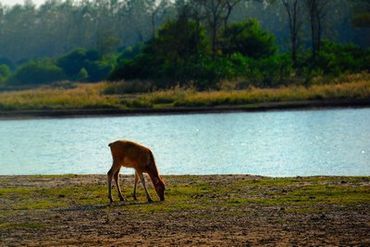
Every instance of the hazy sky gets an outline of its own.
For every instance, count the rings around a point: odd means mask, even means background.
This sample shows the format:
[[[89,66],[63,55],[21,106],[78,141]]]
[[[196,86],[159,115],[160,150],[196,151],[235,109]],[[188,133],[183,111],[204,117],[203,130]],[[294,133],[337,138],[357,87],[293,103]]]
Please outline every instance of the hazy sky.
[[[0,0],[1,3],[5,5],[23,4],[24,2],[24,0]],[[33,2],[34,3],[38,5],[46,1],[44,0],[32,0]]]

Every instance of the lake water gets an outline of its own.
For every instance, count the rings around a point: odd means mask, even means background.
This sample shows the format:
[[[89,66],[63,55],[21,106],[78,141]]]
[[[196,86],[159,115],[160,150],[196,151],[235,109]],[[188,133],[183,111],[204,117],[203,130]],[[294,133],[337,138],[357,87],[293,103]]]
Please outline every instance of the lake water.
[[[109,169],[112,161],[108,143],[118,139],[136,140],[152,149],[161,174],[251,174],[273,176],[344,175],[370,175],[370,108],[363,109],[342,109],[295,111],[281,111],[250,113],[237,113],[170,115],[54,119],[0,120],[0,174],[5,175],[32,174],[64,174],[68,173],[85,174],[105,174]],[[122,169],[121,173],[132,174],[132,170]]]

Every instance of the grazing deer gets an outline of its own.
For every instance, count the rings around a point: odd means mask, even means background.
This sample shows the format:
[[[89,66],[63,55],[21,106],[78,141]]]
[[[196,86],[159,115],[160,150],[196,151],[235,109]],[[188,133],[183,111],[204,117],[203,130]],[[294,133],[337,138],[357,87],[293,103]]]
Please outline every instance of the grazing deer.
[[[121,166],[127,167],[135,169],[135,179],[133,196],[136,201],[136,186],[139,178],[145,190],[145,191],[148,202],[153,202],[147,190],[144,178],[143,173],[149,174],[157,194],[162,202],[164,200],[164,196],[165,186],[162,180],[159,175],[155,162],[154,157],[150,149],[136,143],[128,141],[116,141],[109,144],[110,149],[112,154],[113,162],[111,169],[107,172],[108,178],[108,197],[111,204],[113,201],[111,193],[111,189],[112,177],[114,177],[116,184],[120,200],[123,201],[125,200],[121,192],[119,185],[119,173]]]

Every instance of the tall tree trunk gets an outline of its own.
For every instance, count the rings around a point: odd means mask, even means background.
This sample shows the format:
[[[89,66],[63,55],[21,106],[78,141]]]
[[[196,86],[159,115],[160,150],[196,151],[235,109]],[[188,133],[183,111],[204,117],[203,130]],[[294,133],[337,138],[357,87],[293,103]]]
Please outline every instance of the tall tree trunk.
[[[299,0],[290,0],[292,1],[286,0],[282,0],[282,2],[287,12],[288,16],[289,25],[290,37],[291,55],[292,63],[293,61],[293,66],[296,67],[297,65],[297,59],[298,41],[298,37],[300,29],[299,10],[299,8],[298,4]]]
[[[152,33],[152,38],[155,39],[155,27],[156,29],[155,24],[155,19],[156,11],[154,11],[151,16]]]

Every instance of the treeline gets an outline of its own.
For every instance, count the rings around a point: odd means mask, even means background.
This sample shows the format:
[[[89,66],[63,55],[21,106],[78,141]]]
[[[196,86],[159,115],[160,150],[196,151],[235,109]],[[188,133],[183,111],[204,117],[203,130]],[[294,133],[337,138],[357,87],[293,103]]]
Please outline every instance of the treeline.
[[[125,86],[124,90],[137,90],[170,87],[176,85],[193,85],[201,89],[220,87],[220,82],[235,81],[232,87],[263,86],[275,86],[291,83],[308,83],[312,77],[329,74],[336,75],[345,72],[357,72],[369,69],[370,59],[366,41],[369,37],[369,23],[366,10],[370,10],[368,1],[342,0],[272,0],[268,1],[236,0],[180,0],[174,1],[134,0],[120,1],[116,0],[78,1],[80,2],[54,0],[37,7],[30,2],[12,7],[0,6],[0,82],[12,85],[48,83],[62,80],[79,81],[89,81],[135,79],[146,80],[151,82]]]
[[[228,87],[234,89],[246,88],[251,86],[266,87],[272,87],[291,84],[310,84],[312,79],[322,76],[337,76],[344,73],[353,73],[370,70],[370,48],[365,49],[352,44],[340,44],[324,38],[324,30],[328,20],[324,17],[331,11],[333,1],[325,0],[281,0],[288,16],[287,20],[290,32],[289,52],[280,52],[274,34],[264,29],[256,19],[248,19],[238,22],[230,22],[230,15],[240,1],[236,0],[224,1],[220,0],[208,1],[191,0],[185,2],[178,10],[177,19],[168,22],[160,28],[157,36],[147,43],[136,56],[132,57],[132,53],[128,58],[124,52],[119,58],[117,65],[110,76],[110,80],[131,79],[154,81],[154,85],[146,85],[162,88],[167,88],[175,85],[186,86],[192,85],[199,89],[218,89]],[[305,30],[304,26],[310,27],[308,32],[311,45],[309,49],[305,49],[302,40]],[[127,83],[122,90],[132,90]]]

